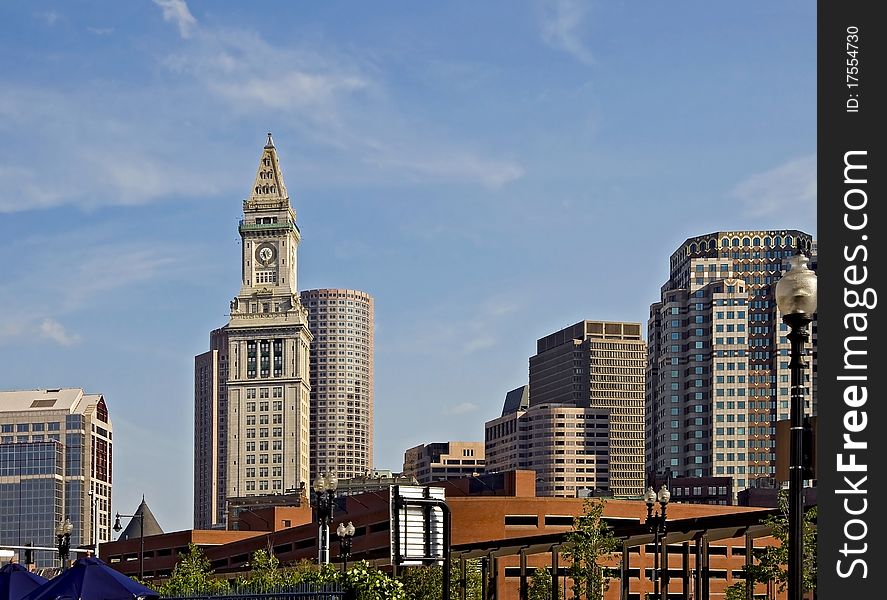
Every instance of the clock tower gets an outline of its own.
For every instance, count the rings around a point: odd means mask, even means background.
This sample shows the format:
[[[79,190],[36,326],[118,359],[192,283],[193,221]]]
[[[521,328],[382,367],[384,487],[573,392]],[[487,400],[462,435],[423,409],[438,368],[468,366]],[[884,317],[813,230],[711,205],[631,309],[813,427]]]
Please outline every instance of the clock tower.
[[[238,226],[241,239],[241,283],[239,293],[231,300],[229,324],[211,333],[211,351],[195,358],[195,527],[217,526],[226,522],[227,499],[282,493],[309,486],[310,405],[308,312],[302,305],[296,283],[297,249],[301,236],[286,189],[272,137],[268,134],[253,186],[243,205],[243,218]]]

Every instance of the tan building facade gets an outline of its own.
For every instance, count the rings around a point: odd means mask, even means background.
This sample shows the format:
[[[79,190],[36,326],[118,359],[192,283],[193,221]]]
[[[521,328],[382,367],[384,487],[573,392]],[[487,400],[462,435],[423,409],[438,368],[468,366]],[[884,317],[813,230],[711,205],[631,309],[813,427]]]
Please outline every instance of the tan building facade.
[[[374,302],[372,296],[362,291],[346,289],[316,289],[301,292],[301,302],[308,310],[310,330],[313,336],[310,353],[311,407],[312,436],[310,449],[311,475],[312,480],[320,474],[333,474],[342,480],[366,475],[373,468],[373,423],[374,385],[373,380],[374,348]]]
[[[418,445],[405,451],[404,458],[403,477],[414,477],[419,484],[427,484],[452,478],[464,477],[476,474],[483,474],[485,470],[485,446],[483,442],[469,442],[452,441]]]
[[[663,474],[669,471],[673,477],[731,477],[733,495],[749,487],[774,487],[775,478],[776,421],[789,418],[790,381],[788,332],[775,303],[775,285],[788,267],[788,259],[800,249],[808,253],[815,248],[812,236],[797,230],[744,230],[716,232],[687,239],[670,257],[670,276],[661,289],[661,300],[651,305],[648,326],[649,349],[646,400],[647,471]],[[814,412],[810,390],[814,386],[815,322],[811,334],[814,361],[808,361],[806,413]]]
[[[299,297],[296,278],[297,249],[301,236],[285,186],[275,146],[269,134],[250,196],[243,202],[243,219],[240,223],[242,280],[239,293],[230,303],[230,319],[227,325],[211,334],[211,351],[195,358],[195,526],[202,527],[222,526],[227,514],[222,498],[284,492],[308,485],[310,474],[310,399],[308,314]]]
[[[633,497],[641,494],[644,488],[644,373],[646,350],[639,323],[586,320],[537,340],[537,353],[530,358],[529,411],[520,418],[526,420],[533,413],[529,424],[528,450],[542,445],[543,461],[554,460],[553,464],[537,460],[532,468],[548,474],[536,482],[539,495],[573,496],[588,488],[590,484],[617,497]],[[566,435],[567,427],[573,431],[571,436]]]
[[[522,469],[536,471],[536,493],[541,496],[575,497],[595,494],[610,495],[610,411],[558,404],[541,404],[503,416],[485,424],[485,438],[488,473]]]
[[[104,397],[100,394],[87,394],[79,388],[0,392],[0,521],[0,544],[17,545],[56,546],[55,527],[61,521],[68,518],[73,526],[70,540],[73,547],[111,540],[112,446],[113,429]],[[39,566],[56,566],[56,553],[38,552],[35,558]]]

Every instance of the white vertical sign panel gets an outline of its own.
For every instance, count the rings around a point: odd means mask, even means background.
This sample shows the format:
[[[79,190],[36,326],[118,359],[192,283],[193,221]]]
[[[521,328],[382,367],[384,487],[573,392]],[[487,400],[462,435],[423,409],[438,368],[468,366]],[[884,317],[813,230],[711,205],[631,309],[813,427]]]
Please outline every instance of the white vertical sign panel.
[[[424,499],[445,500],[445,488],[400,485],[391,487],[391,542],[392,564],[407,566],[438,563],[442,563],[444,559],[444,519],[443,508],[409,504],[409,499]],[[405,506],[401,500],[406,500]]]

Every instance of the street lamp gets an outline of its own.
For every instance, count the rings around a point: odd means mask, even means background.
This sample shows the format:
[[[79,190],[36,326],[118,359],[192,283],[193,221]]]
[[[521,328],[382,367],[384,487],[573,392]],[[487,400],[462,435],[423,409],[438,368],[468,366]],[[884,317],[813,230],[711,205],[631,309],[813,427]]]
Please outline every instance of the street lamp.
[[[313,486],[316,496],[317,516],[319,525],[318,564],[324,565],[329,563],[329,526],[333,516],[334,510],[335,491],[338,485],[338,480],[334,474],[325,477],[322,472],[314,482]]]
[[[144,514],[122,515],[118,512],[115,518],[115,523],[113,527],[114,531],[119,532],[123,529],[120,521],[121,517],[127,518],[135,518],[139,519],[140,533],[139,573],[139,580],[144,581]]]
[[[776,285],[776,301],[784,321],[789,327],[791,383],[790,410],[789,519],[788,600],[800,600],[803,592],[802,558],[803,554],[803,541],[802,532],[804,507],[803,496],[803,427],[805,388],[804,374],[807,367],[804,345],[809,338],[807,327],[811,322],[816,309],[817,279],[815,273],[806,267],[810,259],[799,253],[790,259],[791,268]]]
[[[343,560],[343,572],[347,572],[347,563],[351,554],[352,540],[355,532],[355,528],[350,520],[346,526],[343,522],[339,524],[336,531],[340,541],[340,554]]]
[[[666,532],[666,511],[667,505],[670,499],[670,493],[664,483],[658,493],[654,491],[652,487],[648,487],[644,497],[647,508],[646,524],[650,527],[650,531],[654,534],[654,567],[653,571],[654,585],[654,599],[660,600],[659,572],[660,538],[664,537]],[[654,505],[658,501],[662,510],[654,513]],[[667,588],[667,574],[663,579],[663,588]]]
[[[95,490],[90,489],[88,494],[91,499],[92,531],[94,556],[98,559],[99,553],[99,529],[98,522],[99,518],[98,509],[98,496]]]
[[[70,536],[74,527],[70,519],[66,518],[64,520],[60,520],[56,527],[55,531],[57,539],[57,547],[62,568],[67,570],[68,564],[68,559],[70,551]]]

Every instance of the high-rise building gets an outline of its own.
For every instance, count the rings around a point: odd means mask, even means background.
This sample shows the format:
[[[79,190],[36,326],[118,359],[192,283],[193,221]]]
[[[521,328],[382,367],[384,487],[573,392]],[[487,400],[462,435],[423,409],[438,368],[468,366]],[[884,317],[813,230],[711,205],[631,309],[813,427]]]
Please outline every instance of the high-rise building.
[[[646,468],[650,479],[669,470],[672,477],[731,476],[733,495],[748,487],[771,487],[774,483],[776,421],[789,417],[790,381],[788,332],[775,303],[775,285],[788,267],[787,259],[799,249],[809,253],[814,248],[811,236],[798,230],[720,231],[687,239],[670,257],[670,276],[661,289],[661,300],[651,305],[648,326],[649,352],[647,367],[646,416]],[[813,385],[815,354],[807,378],[809,388]],[[815,353],[815,321],[810,333]],[[809,394],[805,411],[813,411]]]
[[[468,477],[477,474],[483,474],[485,470],[484,447],[484,442],[467,442],[451,441],[418,445],[405,451],[404,458],[403,477],[413,477],[421,484],[428,484],[450,478]]]
[[[70,539],[72,546],[87,545],[111,540],[112,444],[112,428],[105,400],[101,394],[86,394],[79,388],[54,389],[0,392],[0,545],[56,546],[55,530],[58,523],[68,518],[73,526]],[[43,567],[57,565],[56,552],[34,551],[37,565]]]
[[[488,473],[516,470],[531,470],[536,472],[536,493],[541,496],[577,497],[584,494],[610,495],[610,410],[566,404],[543,404],[529,405],[528,385],[507,393],[501,417],[485,423],[486,469]]]
[[[641,325],[637,323],[586,320],[539,339],[536,354],[530,358],[530,408],[541,405],[567,405],[579,408],[604,410],[609,413],[609,491],[616,497],[636,496],[642,493],[644,480],[644,369],[647,346],[641,336]],[[553,495],[570,495],[571,482],[558,480],[556,476]],[[586,454],[596,454],[599,449],[596,444],[593,453],[590,446],[582,451]],[[597,472],[599,479],[601,462],[598,455]],[[582,441],[574,440],[573,445],[583,445]],[[547,493],[543,485],[538,493]]]
[[[283,179],[276,149],[269,133],[249,198],[243,202],[243,217],[238,228],[241,238],[241,286],[238,294],[230,303],[230,319],[227,325],[211,334],[211,351],[195,357],[195,527],[206,528],[223,524],[226,518],[225,498],[282,492],[306,486],[309,480],[310,420],[309,348],[308,311],[302,306],[296,286],[297,249],[301,236]]]
[[[311,480],[320,474],[334,474],[340,479],[347,479],[366,475],[373,468],[373,378],[374,310],[373,298],[365,292],[345,289],[316,289],[301,292],[301,303],[307,308],[309,316],[309,328],[313,336],[310,353],[311,407],[312,434],[310,450]]]

